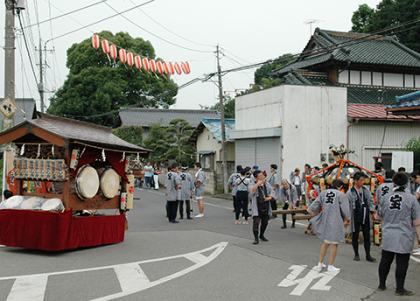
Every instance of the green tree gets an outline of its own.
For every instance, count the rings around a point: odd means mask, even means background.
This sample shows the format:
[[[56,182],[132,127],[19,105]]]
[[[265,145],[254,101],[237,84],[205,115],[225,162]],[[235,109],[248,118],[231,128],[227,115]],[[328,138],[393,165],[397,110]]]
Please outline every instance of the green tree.
[[[54,115],[70,117],[103,125],[112,125],[115,117],[110,115],[93,118],[85,118],[91,116],[110,112],[122,107],[126,107],[140,103],[142,107],[162,107],[166,108],[175,103],[175,97],[177,93],[177,86],[171,79],[169,75],[140,70],[122,63],[117,60],[112,60],[100,49],[93,49],[90,37],[80,43],[74,44],[67,50],[67,65],[69,73],[64,84],[50,100],[50,106],[46,112]],[[133,38],[127,33],[119,32],[114,35],[110,32],[104,31],[98,34],[112,43],[141,56],[155,59],[155,52],[150,42],[139,38]],[[162,94],[171,91],[170,93]]]
[[[157,122],[159,123],[154,123],[150,125],[149,133],[148,133],[147,137],[144,141],[144,147],[153,151],[148,159],[152,164],[162,162],[166,162],[170,159],[168,156],[168,151],[171,147],[170,139],[173,139],[173,135],[169,132],[167,127],[162,127],[162,121]]]
[[[407,142],[403,148],[404,150],[411,151],[414,153],[414,170],[420,170],[420,137],[417,138],[413,137]]]
[[[223,98],[224,106],[224,112],[225,118],[235,118],[235,98],[231,98],[229,95],[225,95]],[[202,110],[216,110],[220,112],[220,102],[218,102],[212,106],[199,105]]]
[[[358,10],[354,12],[351,20],[353,24],[351,32],[366,33],[368,32],[368,27],[370,24],[370,22],[375,11],[372,7],[371,9],[367,4],[362,4],[361,6],[360,4]]]
[[[158,162],[156,163],[166,162],[173,160],[180,164],[185,164],[191,166],[194,162],[194,155],[195,149],[187,143],[190,136],[193,130],[191,126],[183,119],[175,119],[170,122],[170,127],[163,127],[161,121],[150,126],[150,130],[147,137],[144,141],[144,146],[149,149],[153,150],[148,160],[152,163]]]
[[[291,53],[287,53],[280,56],[272,62],[263,65],[255,71],[254,76],[254,84],[251,88],[241,92],[240,95],[242,95],[253,92],[279,85],[282,83],[281,79],[273,76],[273,71],[295,60],[295,58]]]
[[[143,128],[139,126],[125,126],[110,130],[113,134],[126,141],[139,146],[142,146],[143,134]]]
[[[192,145],[188,144],[188,140],[194,130],[192,128],[186,120],[182,119],[175,119],[170,122],[170,126],[168,131],[174,135],[170,140],[172,146],[168,152],[168,157],[175,160],[180,164],[184,165],[191,166],[194,162],[195,155],[194,154],[195,150]]]
[[[420,0],[384,0],[379,3],[371,16],[369,16],[369,9],[366,8],[360,9],[353,13],[352,21],[353,25],[352,30],[356,32],[368,33],[372,33],[403,24],[404,23],[410,21],[418,20],[420,16]],[[385,34],[390,35],[395,34],[401,43],[411,49],[417,52],[420,52],[420,41],[418,37],[420,36],[420,28],[414,27],[413,29],[400,31],[401,28],[395,31],[389,31]],[[366,24],[361,23],[359,16],[364,16],[366,19]]]

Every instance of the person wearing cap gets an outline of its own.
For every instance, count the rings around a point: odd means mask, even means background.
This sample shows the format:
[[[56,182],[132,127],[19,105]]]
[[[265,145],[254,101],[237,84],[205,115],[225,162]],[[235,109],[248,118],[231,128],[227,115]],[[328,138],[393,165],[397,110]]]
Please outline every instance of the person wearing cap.
[[[330,271],[340,271],[339,268],[334,267],[334,263],[336,256],[339,242],[345,242],[345,229],[350,221],[350,216],[348,198],[341,190],[344,184],[341,180],[335,178],[330,189],[324,191],[312,202],[307,211],[316,216],[309,220],[312,225],[314,233],[320,238],[324,240],[320,253],[319,262],[315,269],[320,270],[326,266],[323,262],[330,244],[331,246],[329,264],[327,270]],[[318,211],[322,208],[321,212]]]
[[[420,237],[420,205],[412,194],[405,191],[409,179],[405,173],[397,172],[393,177],[394,187],[392,192],[386,195],[378,209],[375,218],[382,221],[382,253],[378,271],[379,275],[379,283],[378,290],[382,291],[386,289],[386,280],[389,273],[391,264],[396,256],[396,268],[395,272],[396,284],[395,294],[399,296],[409,296],[415,294],[411,291],[409,291],[404,288],[405,279],[409,264],[410,254],[412,252],[415,233]]]
[[[277,200],[281,199],[280,198],[280,181],[279,177],[277,173],[277,168],[278,168],[276,164],[271,164],[270,166],[272,175],[270,178],[269,182],[273,189],[275,194],[275,198],[270,201],[271,208],[272,210],[276,210],[278,209],[277,204]],[[277,218],[277,214],[272,214],[272,218]]]
[[[196,178],[194,183],[195,187],[195,193],[199,208],[199,214],[194,217],[204,217],[204,205],[203,198],[205,190],[206,180],[206,176],[204,172],[201,167],[201,163],[197,162],[194,164],[194,168],[196,171],[195,178]]]
[[[260,239],[263,241],[269,242],[267,238],[265,238],[264,234],[268,225],[269,220],[269,216],[272,214],[271,209],[269,202],[271,200],[275,197],[274,192],[270,184],[266,180],[266,178],[260,170],[256,170],[254,173],[254,176],[257,181],[255,185],[253,185],[249,188],[249,192],[251,196],[252,200],[252,206],[253,228],[254,240],[253,244],[258,244]]]
[[[194,190],[194,183],[193,179],[191,175],[188,171],[189,166],[184,166],[181,168],[181,172],[179,175],[181,183],[180,195],[179,202],[179,209],[180,219],[183,219],[183,210],[184,206],[183,205],[185,200],[186,207],[186,211],[187,219],[193,219],[190,215],[191,212],[190,199],[192,197]]]
[[[236,196],[237,188],[235,184],[237,179],[241,177],[241,173],[242,167],[241,165],[237,165],[236,168],[236,172],[231,175],[228,180],[228,185],[229,185],[232,192],[233,204],[233,211],[236,212]]]
[[[296,187],[288,182],[285,178],[282,181],[282,186],[280,189],[280,200],[282,201],[283,205],[282,209],[285,210],[290,209],[298,209],[299,207],[299,200]],[[283,225],[280,229],[285,229],[287,228],[286,223],[286,214],[282,214],[283,221]],[[294,214],[292,214],[292,228],[295,228],[295,221],[293,218]]]

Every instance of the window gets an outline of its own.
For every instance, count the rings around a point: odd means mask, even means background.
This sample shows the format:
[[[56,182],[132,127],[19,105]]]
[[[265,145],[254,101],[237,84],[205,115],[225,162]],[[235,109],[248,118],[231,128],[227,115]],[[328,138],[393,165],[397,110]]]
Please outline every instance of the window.
[[[201,165],[203,169],[210,169],[211,165],[211,154],[203,154],[205,155],[201,155],[200,160]]]

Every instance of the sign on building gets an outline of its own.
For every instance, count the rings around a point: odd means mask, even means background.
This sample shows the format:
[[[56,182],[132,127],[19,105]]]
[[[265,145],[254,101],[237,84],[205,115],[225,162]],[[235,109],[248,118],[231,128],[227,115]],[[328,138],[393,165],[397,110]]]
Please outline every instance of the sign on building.
[[[13,101],[10,97],[6,97],[0,104],[0,110],[6,118],[10,118],[18,109],[18,107]]]

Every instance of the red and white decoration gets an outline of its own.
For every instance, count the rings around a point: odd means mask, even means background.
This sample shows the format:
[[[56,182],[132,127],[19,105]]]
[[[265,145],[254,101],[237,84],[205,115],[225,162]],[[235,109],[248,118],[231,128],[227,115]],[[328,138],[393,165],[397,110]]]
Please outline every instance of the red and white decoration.
[[[131,68],[134,64],[137,69],[142,69],[146,71],[151,71],[155,73],[165,74],[172,75],[176,74],[181,75],[182,73],[187,74],[191,73],[190,66],[188,62],[177,63],[156,61],[153,59],[149,59],[146,57],[142,57],[126,51],[125,49],[121,48],[117,52],[117,46],[113,44],[110,44],[108,40],[104,39],[100,40],[100,38],[96,33],[92,37],[92,47],[97,49],[101,46],[104,53],[114,60],[118,57],[121,63],[127,63]]]
[[[92,44],[93,48],[98,49],[100,45],[100,40],[98,35],[96,34],[95,33],[92,37]]]
[[[132,53],[130,52],[128,52],[127,55],[127,63],[130,67],[133,66],[134,62],[134,58]]]
[[[102,43],[102,49],[105,54],[108,54],[109,52],[109,42],[105,39],[103,39],[101,45]]]
[[[140,56],[136,55],[134,59],[135,61],[135,65],[137,69],[141,69],[142,65]]]
[[[117,57],[117,50],[115,45],[113,44],[111,44],[110,47],[110,52],[109,50],[110,54],[109,52],[111,58],[115,60]]]
[[[121,48],[119,51],[120,61],[123,63],[125,63],[127,58],[126,56],[126,52],[125,49]]]

